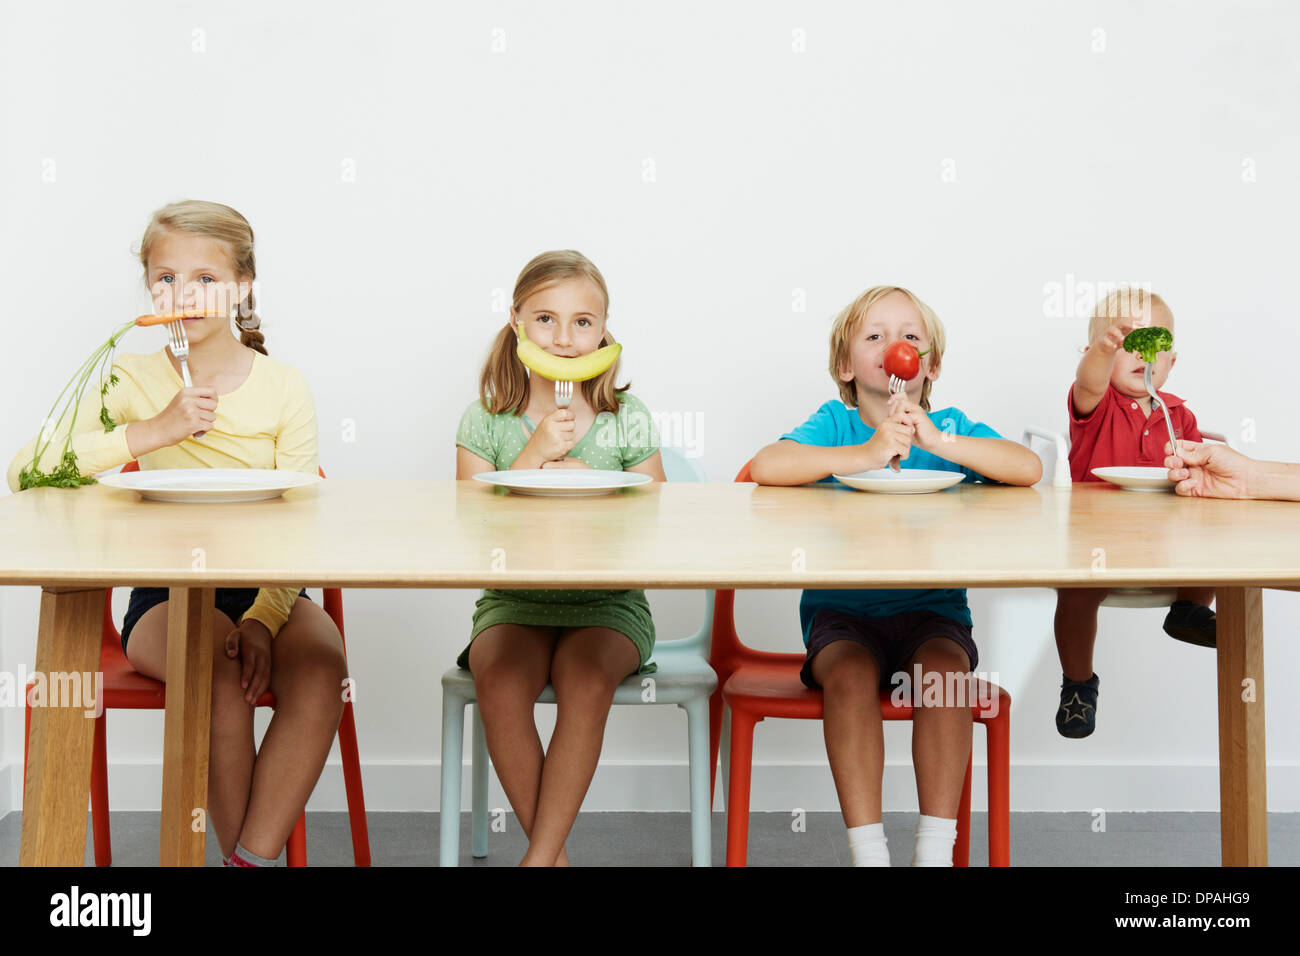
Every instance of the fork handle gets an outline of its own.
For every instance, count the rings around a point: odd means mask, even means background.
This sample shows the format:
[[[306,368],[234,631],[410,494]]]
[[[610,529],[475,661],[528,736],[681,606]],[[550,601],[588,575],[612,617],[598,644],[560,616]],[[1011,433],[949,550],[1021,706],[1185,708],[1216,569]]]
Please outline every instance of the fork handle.
[[[193,387],[191,377],[188,368],[187,362],[185,358],[179,358],[178,360],[181,366],[183,385],[188,388]],[[201,439],[206,433],[206,431],[198,431],[191,436],[195,439]]]

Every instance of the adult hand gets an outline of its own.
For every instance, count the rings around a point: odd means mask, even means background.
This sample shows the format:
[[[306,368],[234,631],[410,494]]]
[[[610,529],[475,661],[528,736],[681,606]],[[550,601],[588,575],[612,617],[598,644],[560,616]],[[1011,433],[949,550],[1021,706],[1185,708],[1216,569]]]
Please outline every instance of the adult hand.
[[[1249,486],[1256,466],[1254,461],[1224,445],[1179,440],[1177,454],[1167,442],[1164,448],[1167,456],[1164,463],[1169,470],[1169,478],[1177,483],[1175,489],[1177,494],[1185,496],[1240,499],[1253,497]]]

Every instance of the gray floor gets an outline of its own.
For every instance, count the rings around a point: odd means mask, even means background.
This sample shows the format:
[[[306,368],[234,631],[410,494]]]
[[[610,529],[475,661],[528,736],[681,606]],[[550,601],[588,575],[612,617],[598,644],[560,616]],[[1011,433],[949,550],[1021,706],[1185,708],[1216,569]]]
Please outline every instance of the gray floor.
[[[1012,864],[1023,866],[1216,866],[1220,864],[1218,815],[1213,813],[1108,813],[1105,832],[1093,832],[1093,816],[1085,813],[1012,813]],[[576,824],[566,847],[573,865],[646,866],[681,866],[690,864],[688,813],[583,813]],[[751,816],[749,859],[750,865],[824,866],[847,865],[848,856],[843,824],[838,813],[808,813],[805,832],[793,832],[789,814],[757,812]],[[369,813],[368,822],[373,866],[428,866],[437,864],[439,817],[437,813]],[[159,813],[115,811],[110,815],[114,865],[151,866],[157,863]],[[353,860],[346,812],[308,814],[308,862],[313,865],[351,865]],[[489,857],[472,861],[469,849],[469,814],[462,821],[461,864],[480,866],[513,866],[522,858],[526,843],[512,816],[505,817],[505,833],[489,833]],[[1269,860],[1271,865],[1300,865],[1300,813],[1269,814]],[[910,861],[915,814],[886,812],[884,822],[894,865],[905,865]],[[17,864],[22,815],[15,811],[0,819],[0,866]],[[987,864],[986,815],[972,814],[971,863]],[[724,861],[725,817],[713,815],[713,863],[719,866]],[[214,839],[208,841],[207,864],[219,866],[220,856]],[[94,863],[88,826],[86,864]]]

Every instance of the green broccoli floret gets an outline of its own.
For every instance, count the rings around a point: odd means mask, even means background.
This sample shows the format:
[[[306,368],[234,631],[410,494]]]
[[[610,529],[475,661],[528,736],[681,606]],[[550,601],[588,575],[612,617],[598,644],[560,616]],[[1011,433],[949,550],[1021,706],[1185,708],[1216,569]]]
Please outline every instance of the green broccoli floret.
[[[1152,326],[1134,329],[1124,338],[1123,347],[1126,351],[1133,352],[1141,356],[1146,363],[1155,363],[1158,351],[1171,351],[1173,342],[1172,334],[1168,329],[1157,326]]]

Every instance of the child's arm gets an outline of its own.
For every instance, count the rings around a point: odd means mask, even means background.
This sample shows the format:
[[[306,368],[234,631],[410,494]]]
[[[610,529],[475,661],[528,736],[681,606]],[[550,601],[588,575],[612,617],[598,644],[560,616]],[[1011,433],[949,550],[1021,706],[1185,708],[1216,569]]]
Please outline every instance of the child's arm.
[[[461,446],[457,446],[457,461],[456,480],[471,480],[474,475],[493,472],[497,470],[494,464]]]
[[[1106,392],[1113,369],[1115,356],[1122,347],[1123,339],[1134,327],[1130,320],[1122,320],[1103,331],[1090,344],[1078,366],[1072,396],[1075,411],[1080,418],[1086,417],[1094,411]]]
[[[919,438],[915,444],[924,450],[976,472],[991,480],[1011,485],[1029,486],[1037,483],[1042,478],[1042,462],[1038,455],[1027,447],[1008,439],[947,434],[935,429],[935,434],[941,437],[935,444],[923,444]]]
[[[808,445],[789,439],[782,439],[763,448],[756,454],[750,468],[751,478],[761,485],[798,485],[818,481],[832,474],[851,474],[886,467],[895,454],[905,461],[910,453],[912,426],[891,418],[880,426],[870,440],[861,444],[841,446],[824,446]]]
[[[134,411],[130,397],[138,387],[131,380],[129,372],[115,364],[111,371],[121,376],[121,381],[103,396],[103,406],[117,427],[107,432],[101,420],[101,395],[98,387],[87,388],[74,412],[70,408],[61,422],[51,422],[39,439],[43,447],[37,469],[48,474],[58,467],[71,429],[70,451],[75,455],[79,473],[87,477],[113,468],[163,447],[176,444],[193,432],[210,428],[215,416],[216,391],[207,387],[179,390],[165,409],[149,419],[131,420]],[[7,472],[7,481],[12,492],[20,490],[20,472],[32,466],[37,444],[35,437],[13,459]]]
[[[925,451],[978,473],[991,480],[1007,484],[1028,486],[1037,483],[1042,478],[1042,462],[1038,455],[1029,448],[1016,442],[1000,438],[959,435],[939,430],[921,407],[902,398],[891,399],[891,404],[902,408],[916,429],[913,444]]]

